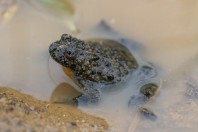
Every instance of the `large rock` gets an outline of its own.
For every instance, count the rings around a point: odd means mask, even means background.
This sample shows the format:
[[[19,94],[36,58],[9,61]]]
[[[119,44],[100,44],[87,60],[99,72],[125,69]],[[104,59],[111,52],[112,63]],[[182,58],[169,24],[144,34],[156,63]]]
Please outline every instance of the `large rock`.
[[[108,129],[108,125],[107,124],[104,120],[84,113],[74,106],[57,104],[51,104],[50,102],[42,101],[36,99],[28,95],[26,95],[9,88],[0,87],[0,131],[39,131],[54,132],[79,131],[104,131]]]

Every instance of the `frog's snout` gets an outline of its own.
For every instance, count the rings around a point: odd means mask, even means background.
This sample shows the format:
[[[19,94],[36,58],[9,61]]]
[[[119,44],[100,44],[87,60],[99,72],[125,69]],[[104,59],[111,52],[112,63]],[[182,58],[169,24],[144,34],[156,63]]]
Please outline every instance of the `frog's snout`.
[[[58,44],[54,43],[52,43],[49,47],[49,51],[50,55],[55,52],[58,46]]]
[[[49,52],[51,57],[56,61],[59,63],[63,62],[64,61],[65,51],[67,50],[64,50],[68,47],[65,45],[61,45],[54,43],[52,43],[49,48]]]

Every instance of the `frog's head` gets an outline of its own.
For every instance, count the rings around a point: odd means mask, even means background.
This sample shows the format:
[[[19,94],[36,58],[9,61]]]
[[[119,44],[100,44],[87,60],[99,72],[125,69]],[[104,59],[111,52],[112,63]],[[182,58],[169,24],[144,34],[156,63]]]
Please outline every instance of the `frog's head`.
[[[76,53],[74,47],[72,46],[73,44],[73,40],[72,36],[67,34],[63,34],[60,40],[55,42],[51,44],[49,48],[49,52],[51,56],[54,60],[60,64],[65,67],[72,68],[74,66],[75,54]]]

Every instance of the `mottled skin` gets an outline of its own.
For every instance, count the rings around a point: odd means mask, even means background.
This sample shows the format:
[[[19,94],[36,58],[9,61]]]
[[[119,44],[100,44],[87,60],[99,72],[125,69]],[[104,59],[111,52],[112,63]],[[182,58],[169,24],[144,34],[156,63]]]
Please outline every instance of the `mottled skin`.
[[[112,40],[98,39],[93,39],[88,41],[84,41],[71,36],[67,34],[63,34],[60,40],[55,42],[50,45],[49,50],[50,55],[53,59],[64,67],[66,67],[72,70],[73,74],[72,78],[74,78],[79,86],[81,92],[84,94],[79,98],[85,102],[92,103],[97,103],[100,99],[100,89],[104,88],[108,86],[112,86],[126,79],[126,78],[132,71],[138,67],[138,65],[132,54],[122,45],[117,42]]]

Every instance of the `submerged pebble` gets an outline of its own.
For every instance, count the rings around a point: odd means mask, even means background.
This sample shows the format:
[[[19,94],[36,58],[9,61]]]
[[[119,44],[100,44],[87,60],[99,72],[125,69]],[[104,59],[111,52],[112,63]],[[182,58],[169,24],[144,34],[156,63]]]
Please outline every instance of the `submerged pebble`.
[[[73,126],[77,126],[77,123],[75,122],[71,122],[72,127]]]
[[[185,95],[188,97],[194,99],[198,99],[198,88],[197,77],[193,76],[195,77],[189,77],[186,81],[185,86],[186,84]]]
[[[147,98],[151,98],[153,96],[157,94],[155,93],[157,93],[159,88],[158,87],[157,85],[152,83],[147,83],[149,84],[143,85],[140,89],[140,93],[141,93],[147,97]]]

